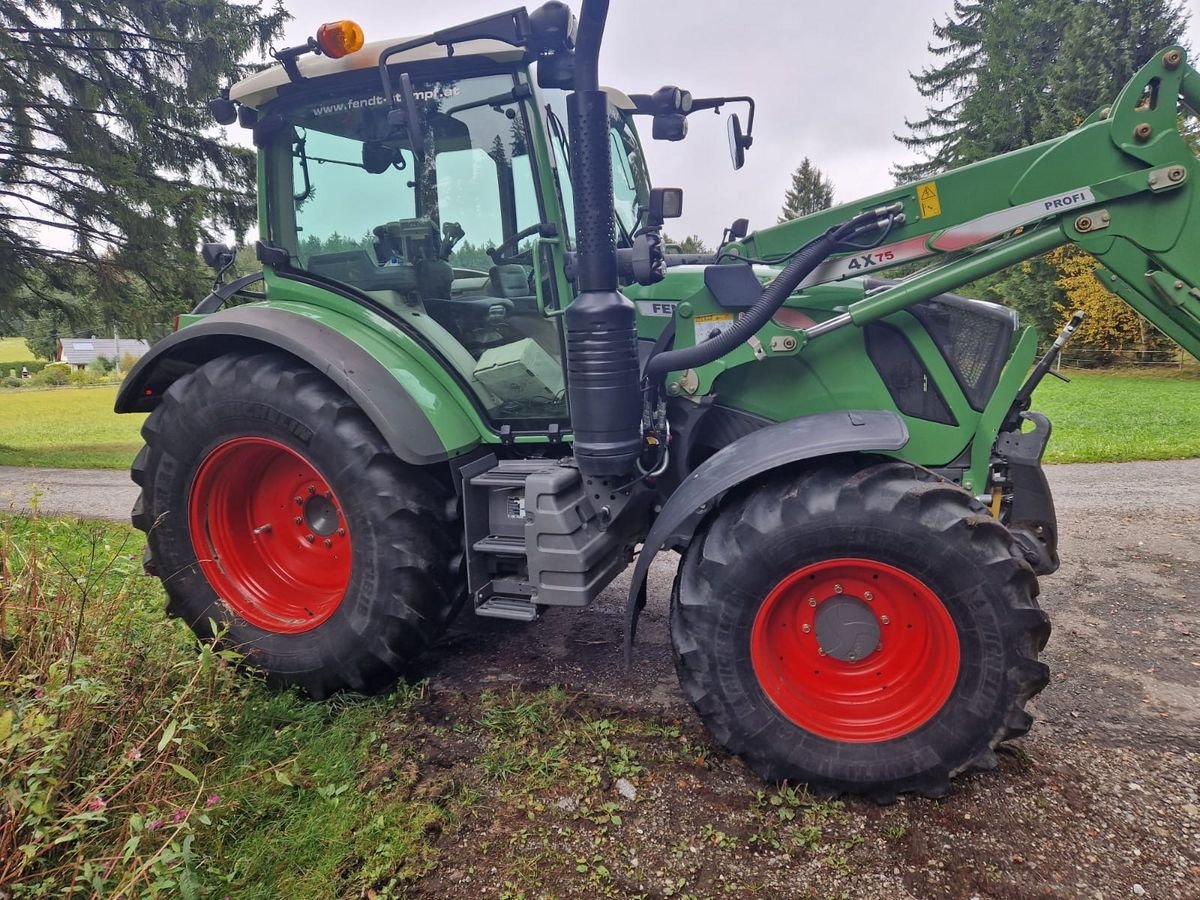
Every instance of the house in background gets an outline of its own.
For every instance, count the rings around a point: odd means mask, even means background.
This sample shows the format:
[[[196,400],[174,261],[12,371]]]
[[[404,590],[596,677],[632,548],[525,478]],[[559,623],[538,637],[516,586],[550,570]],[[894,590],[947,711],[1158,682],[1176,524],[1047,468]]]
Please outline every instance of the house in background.
[[[136,360],[148,353],[150,348],[149,343],[139,340],[127,339],[93,338],[66,338],[60,340],[56,361],[68,363],[73,371],[83,371],[100,356],[112,362],[118,362],[131,357]]]

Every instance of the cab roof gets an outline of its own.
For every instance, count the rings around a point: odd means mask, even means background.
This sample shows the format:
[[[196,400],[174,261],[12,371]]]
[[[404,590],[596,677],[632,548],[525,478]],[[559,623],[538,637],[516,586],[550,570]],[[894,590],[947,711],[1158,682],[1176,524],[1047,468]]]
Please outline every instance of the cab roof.
[[[299,71],[304,77],[314,79],[367,69],[377,69],[381,55],[386,49],[409,40],[401,37],[369,43],[357,52],[339,59],[309,53],[297,59]],[[282,86],[289,84],[289,78],[282,65],[275,64],[231,86],[229,98],[244,106],[257,109],[274,99]],[[453,60],[460,61],[468,58],[483,59],[500,63],[520,62],[525,56],[524,50],[504,42],[490,39],[481,39],[454,44]],[[389,60],[389,66],[450,59],[447,47],[431,42],[393,55]],[[607,94],[611,103],[619,109],[632,110],[635,105],[624,92],[610,88],[602,88]]]
[[[339,59],[313,54],[307,54],[298,58],[297,62],[300,73],[307,78],[318,78],[366,69],[377,69],[381,54],[387,49],[408,40],[404,37],[367,43],[361,50]],[[275,98],[280,88],[289,83],[289,78],[282,65],[276,64],[235,84],[230,90],[230,99],[250,108],[258,108]],[[453,59],[458,60],[466,58],[480,58],[503,63],[519,62],[525,55],[524,50],[501,41],[482,39],[454,44]],[[401,65],[427,61],[450,59],[448,48],[431,42],[394,55],[389,60],[389,65]]]

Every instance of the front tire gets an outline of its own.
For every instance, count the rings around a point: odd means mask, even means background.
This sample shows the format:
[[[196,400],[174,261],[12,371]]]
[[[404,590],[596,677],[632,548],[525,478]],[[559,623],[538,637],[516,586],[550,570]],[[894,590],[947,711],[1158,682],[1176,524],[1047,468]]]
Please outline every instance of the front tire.
[[[1036,604],[1037,580],[1007,531],[964,491],[906,463],[850,458],[780,475],[727,501],[688,548],[678,573],[672,609],[672,635],[681,686],[716,739],[766,779],[802,782],[823,793],[856,793],[887,803],[902,791],[943,797],[956,773],[996,765],[994,749],[1001,741],[1026,733],[1032,721],[1023,705],[1048,683],[1048,669],[1036,660],[1049,635],[1049,620]]]
[[[318,699],[343,689],[373,694],[392,686],[406,665],[443,632],[465,596],[454,492],[427,473],[397,459],[367,417],[344,393],[317,372],[281,354],[227,355],[204,364],[172,385],[142,429],[146,444],[134,463],[132,477],[143,488],[133,513],[133,525],[146,532],[150,559],[168,594],[168,613],[182,618],[203,641],[219,636],[277,685],[297,685]]]

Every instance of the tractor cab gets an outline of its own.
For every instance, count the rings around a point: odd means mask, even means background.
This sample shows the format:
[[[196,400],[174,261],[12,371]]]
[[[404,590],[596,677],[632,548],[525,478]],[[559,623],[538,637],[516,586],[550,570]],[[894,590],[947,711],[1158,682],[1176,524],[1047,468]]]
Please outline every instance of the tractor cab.
[[[471,40],[448,49],[428,44],[387,57],[388,73],[403,72],[405,93],[415,104],[415,122],[397,117],[378,73],[379,61],[396,42],[376,42],[342,58],[308,55],[268,69],[232,87],[230,94],[259,146],[268,293],[277,279],[301,279],[363,297],[430,343],[473,392],[490,419],[505,423],[567,421],[560,313],[574,289],[563,275],[572,245],[573,199],[566,89],[538,87],[522,50],[494,40]],[[628,97],[609,92],[615,209],[621,245],[630,246],[646,207],[649,185]]]

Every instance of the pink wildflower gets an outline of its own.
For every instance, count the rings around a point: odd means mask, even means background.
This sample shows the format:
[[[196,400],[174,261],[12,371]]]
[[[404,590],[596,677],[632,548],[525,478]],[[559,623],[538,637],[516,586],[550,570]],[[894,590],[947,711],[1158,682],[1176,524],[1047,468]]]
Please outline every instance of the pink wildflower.
[[[206,807],[211,808],[217,805],[220,801],[220,797],[217,793],[213,793],[208,796],[206,803]]]
[[[87,805],[89,810],[97,811],[105,809],[107,805],[106,801],[101,797],[98,796],[90,800]]]
[[[136,761],[142,759],[142,753],[140,747],[136,746],[128,750],[127,757],[132,761]]]
[[[187,817],[187,811],[180,809],[175,812],[172,818],[172,824],[178,824],[184,821]]]
[[[160,828],[164,824],[162,819],[156,818],[147,823],[145,827],[147,831],[154,831]]]

